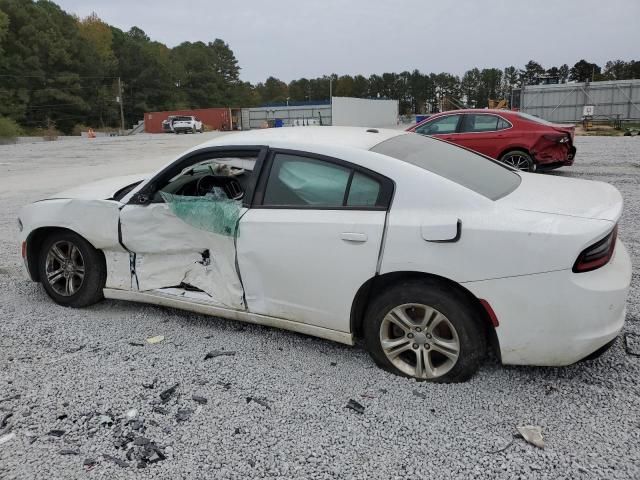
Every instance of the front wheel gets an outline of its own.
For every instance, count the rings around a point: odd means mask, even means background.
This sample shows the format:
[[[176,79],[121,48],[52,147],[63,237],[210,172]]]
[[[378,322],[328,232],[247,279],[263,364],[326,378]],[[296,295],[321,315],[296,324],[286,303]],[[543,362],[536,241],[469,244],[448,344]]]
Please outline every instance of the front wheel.
[[[527,152],[521,151],[511,151],[503,155],[500,159],[501,162],[518,170],[528,172],[536,172],[536,165],[531,156]]]
[[[463,294],[437,281],[427,280],[405,282],[386,291],[371,304],[367,314],[365,329],[365,342],[367,350],[378,365],[394,373],[422,380],[447,383],[464,381],[475,373],[486,351],[486,341],[481,320]]]
[[[60,231],[54,233],[43,241],[38,264],[40,279],[47,294],[57,303],[61,305],[75,307],[83,307],[99,302],[103,297],[103,290],[106,279],[106,268],[101,253],[82,237],[70,231]]]

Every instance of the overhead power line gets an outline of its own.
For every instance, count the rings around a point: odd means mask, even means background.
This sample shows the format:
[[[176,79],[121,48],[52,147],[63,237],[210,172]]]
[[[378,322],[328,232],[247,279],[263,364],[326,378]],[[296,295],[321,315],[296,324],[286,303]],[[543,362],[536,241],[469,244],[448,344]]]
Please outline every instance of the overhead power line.
[[[23,78],[43,78],[47,79],[60,78],[83,79],[112,79],[114,80],[120,78],[117,76],[89,76],[70,74],[65,74],[49,75],[45,74],[37,75],[28,75],[6,74],[0,74],[0,77]]]

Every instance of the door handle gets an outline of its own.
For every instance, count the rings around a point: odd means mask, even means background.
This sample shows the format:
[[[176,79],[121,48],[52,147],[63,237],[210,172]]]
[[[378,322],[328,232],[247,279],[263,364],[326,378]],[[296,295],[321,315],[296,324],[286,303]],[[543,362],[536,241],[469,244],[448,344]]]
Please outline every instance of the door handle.
[[[351,242],[366,242],[368,238],[366,234],[362,233],[352,232],[342,232],[339,237],[343,240]]]

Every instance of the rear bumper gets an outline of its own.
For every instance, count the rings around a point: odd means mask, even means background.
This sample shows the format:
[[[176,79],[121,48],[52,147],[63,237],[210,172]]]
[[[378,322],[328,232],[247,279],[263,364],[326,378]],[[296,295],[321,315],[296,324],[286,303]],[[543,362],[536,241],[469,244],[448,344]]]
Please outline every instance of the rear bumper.
[[[549,170],[565,166],[569,166],[573,165],[575,156],[577,151],[575,147],[573,145],[569,146],[555,146],[541,151],[535,152],[534,157],[538,167],[538,170]]]
[[[549,366],[562,366],[574,363],[588,356],[615,338],[623,327],[626,313],[626,300],[631,279],[631,261],[625,246],[618,240],[614,256],[608,265],[594,271],[576,274],[568,270],[516,277],[465,283],[466,287],[479,298],[487,299],[500,322],[496,330],[503,363],[509,364]]]

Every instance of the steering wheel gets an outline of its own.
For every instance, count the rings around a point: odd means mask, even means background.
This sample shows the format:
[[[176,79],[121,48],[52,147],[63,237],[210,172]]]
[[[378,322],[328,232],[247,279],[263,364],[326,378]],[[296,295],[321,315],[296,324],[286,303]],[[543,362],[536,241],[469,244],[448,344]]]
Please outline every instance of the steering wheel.
[[[196,196],[204,196],[212,191],[213,187],[214,187],[216,182],[216,178],[210,175],[206,175],[200,178],[199,178],[196,184]]]
[[[206,175],[197,180],[196,186],[196,196],[204,196],[211,192],[214,187],[218,186],[223,189],[227,197],[232,200],[238,200],[242,199],[244,195],[244,191],[240,183],[237,179],[230,177],[226,177],[222,182],[220,177],[210,175]]]

